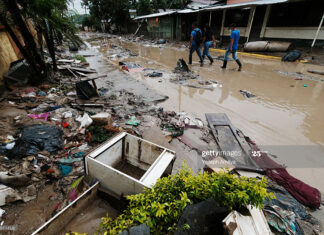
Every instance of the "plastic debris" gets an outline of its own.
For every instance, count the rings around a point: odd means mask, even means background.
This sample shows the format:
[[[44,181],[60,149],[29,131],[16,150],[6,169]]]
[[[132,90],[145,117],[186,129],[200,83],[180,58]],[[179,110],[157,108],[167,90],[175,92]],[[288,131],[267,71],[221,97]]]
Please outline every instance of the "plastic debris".
[[[257,96],[248,91],[244,90],[240,90],[239,92],[246,98],[252,98]]]
[[[62,176],[66,176],[69,175],[69,174],[72,170],[72,166],[68,165],[59,164],[58,166],[58,170],[59,169]]]
[[[285,55],[282,57],[282,61],[294,62],[294,61],[298,60],[301,56],[301,52],[298,50],[294,50],[290,52],[289,52]]]
[[[138,126],[140,123],[140,121],[135,118],[137,117],[133,116],[126,122],[127,125]]]
[[[152,77],[162,77],[163,75],[163,73],[159,72],[155,72],[154,70],[154,72],[146,74],[145,75],[145,76]]]
[[[48,113],[38,114],[29,114],[28,117],[34,118],[34,119],[47,121],[49,116],[50,116],[50,115],[49,111]]]
[[[80,158],[66,157],[68,158],[62,158],[58,160],[59,163],[66,164],[70,164],[75,162],[82,161],[83,159],[82,157]]]
[[[166,40],[164,39],[159,39],[157,42],[157,44],[165,44],[166,42]]]
[[[39,152],[44,150],[53,153],[57,152],[59,150],[63,149],[63,143],[62,138],[63,134],[62,130],[54,126],[44,125],[33,125],[23,128],[21,132],[20,131],[21,136],[16,142],[14,148],[10,151],[9,156],[14,157],[20,157],[36,155]]]
[[[81,123],[79,130],[80,129],[85,128],[90,126],[93,122],[93,121],[87,113],[86,113],[82,116],[80,116],[75,120]]]

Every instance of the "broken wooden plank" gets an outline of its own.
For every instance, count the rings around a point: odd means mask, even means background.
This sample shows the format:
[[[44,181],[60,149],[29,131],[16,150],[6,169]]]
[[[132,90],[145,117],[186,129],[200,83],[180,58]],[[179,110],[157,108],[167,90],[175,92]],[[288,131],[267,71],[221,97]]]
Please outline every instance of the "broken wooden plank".
[[[60,70],[71,69],[71,70],[80,72],[85,73],[96,73],[96,70],[92,69],[88,69],[77,67],[72,66],[68,65],[60,65],[62,66],[58,66],[59,71]]]
[[[238,134],[237,130],[228,118],[226,114],[222,113],[217,114],[206,114],[206,118],[212,131],[214,137],[218,145],[221,150],[221,156],[222,156],[236,167],[242,169],[255,171],[259,172],[263,172],[263,170],[257,166],[257,164],[251,159],[250,154],[251,151],[247,143],[244,138],[241,138]]]
[[[239,235],[243,235],[247,234],[252,235],[271,235],[273,234],[262,211],[258,208],[248,205],[247,207],[250,213],[250,215],[244,215],[235,210],[230,213],[223,221],[224,227],[227,233],[228,234]]]
[[[314,70],[307,70],[307,72],[321,75],[324,75],[324,71]]]

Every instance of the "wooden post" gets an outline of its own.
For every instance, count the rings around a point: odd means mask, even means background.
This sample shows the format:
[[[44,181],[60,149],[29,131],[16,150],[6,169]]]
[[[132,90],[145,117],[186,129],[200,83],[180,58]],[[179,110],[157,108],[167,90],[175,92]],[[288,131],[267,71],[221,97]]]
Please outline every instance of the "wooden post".
[[[247,30],[245,35],[247,39],[246,42],[250,41],[249,40],[251,30],[253,22],[254,16],[255,14],[256,8],[254,5],[252,8],[251,6],[250,12],[249,19],[247,27]]]
[[[313,48],[317,39],[319,33],[323,23],[324,17],[324,13],[321,20],[317,31],[315,37],[311,46],[311,48]]]
[[[265,16],[263,21],[262,30],[261,28],[260,38],[263,38],[265,34],[266,27],[268,22],[271,10],[271,5],[268,5],[266,9]]]
[[[210,28],[211,27],[212,15],[212,11],[210,11],[209,24]]]
[[[220,36],[224,36],[224,26],[226,15],[226,9],[223,10],[222,22]]]

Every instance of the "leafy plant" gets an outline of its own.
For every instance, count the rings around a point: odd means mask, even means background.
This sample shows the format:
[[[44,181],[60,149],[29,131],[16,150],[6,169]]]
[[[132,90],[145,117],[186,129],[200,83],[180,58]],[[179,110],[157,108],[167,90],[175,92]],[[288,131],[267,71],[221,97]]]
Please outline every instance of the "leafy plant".
[[[77,60],[80,60],[82,62],[86,62],[86,60],[84,56],[80,55],[76,55],[73,57]]]
[[[195,176],[187,166],[183,166],[177,174],[159,179],[152,189],[144,189],[144,193],[128,196],[129,205],[122,215],[113,220],[107,216],[103,218],[99,229],[99,233],[108,234],[117,234],[130,227],[145,223],[150,227],[152,233],[157,234],[166,234],[175,231],[177,223],[187,205],[198,203],[212,197],[219,203],[219,206],[224,206],[230,209],[239,208],[251,205],[262,208],[264,199],[267,198],[274,199],[273,193],[269,193],[266,188],[267,182],[265,178],[259,180],[255,178],[239,177],[224,171],[217,173],[209,173],[205,172]],[[191,227],[186,226],[186,230]]]

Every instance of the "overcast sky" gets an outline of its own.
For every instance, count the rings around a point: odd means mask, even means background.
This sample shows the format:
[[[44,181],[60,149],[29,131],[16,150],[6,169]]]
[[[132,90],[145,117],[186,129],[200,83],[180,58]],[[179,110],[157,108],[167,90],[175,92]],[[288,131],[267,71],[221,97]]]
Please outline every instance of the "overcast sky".
[[[69,4],[69,8],[72,10],[76,10],[79,14],[84,14],[85,12],[84,8],[82,8],[81,3],[82,0],[73,0],[73,3]]]

